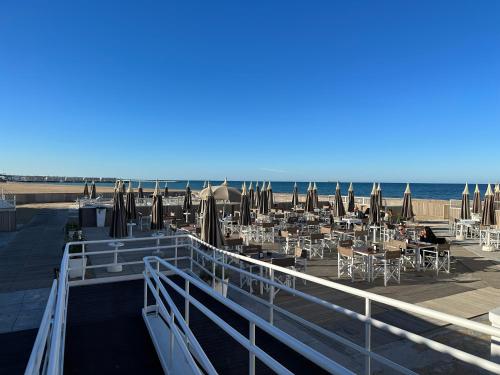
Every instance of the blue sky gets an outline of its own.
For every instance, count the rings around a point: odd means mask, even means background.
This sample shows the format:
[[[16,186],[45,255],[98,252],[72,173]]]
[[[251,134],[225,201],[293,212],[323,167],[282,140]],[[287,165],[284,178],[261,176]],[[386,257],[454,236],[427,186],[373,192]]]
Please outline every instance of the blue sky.
[[[451,182],[473,181],[488,182],[500,180],[500,14],[500,1],[255,1],[251,2],[223,1],[4,1],[0,5],[0,173],[115,176],[144,178],[237,179]]]

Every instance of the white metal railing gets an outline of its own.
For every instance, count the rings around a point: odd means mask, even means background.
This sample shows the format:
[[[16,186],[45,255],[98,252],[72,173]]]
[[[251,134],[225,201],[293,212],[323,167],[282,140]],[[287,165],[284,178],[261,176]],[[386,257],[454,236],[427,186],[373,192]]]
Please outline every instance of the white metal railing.
[[[177,323],[182,322],[181,325],[184,330],[189,330],[189,306],[185,310],[185,316],[180,314],[161,281],[165,282],[185,299],[185,306],[192,305],[200,311],[248,351],[250,360],[249,371],[251,375],[255,374],[255,360],[258,359],[278,374],[292,374],[285,366],[276,360],[258,346],[255,340],[255,329],[259,328],[293,350],[329,372],[335,374],[355,374],[305,344],[290,336],[256,315],[232,301],[224,297],[198,278],[192,276],[171,264],[156,257],[145,258],[145,280],[155,297],[155,302],[164,308],[163,303],[159,297],[164,297],[172,310]],[[220,318],[205,305],[190,295],[190,285],[195,286],[233,311],[248,322],[250,334],[248,338],[240,333],[234,328]],[[182,277],[185,283],[185,288],[181,288],[177,284],[160,272],[159,268],[153,268],[152,262],[161,265],[174,274]],[[204,370],[208,373],[214,373],[213,368],[204,363]],[[156,286],[149,282],[149,276],[153,277],[156,282]],[[168,320],[168,313],[165,308],[165,314]],[[161,292],[154,291],[155,287]],[[171,326],[175,325],[171,321]]]
[[[51,336],[57,291],[57,280],[54,280],[52,285],[50,294],[35,341],[25,372],[25,375],[37,374],[44,373],[48,362],[46,360],[46,353],[50,347],[49,339]]]
[[[127,245],[137,244],[141,247],[122,248],[118,250],[88,251],[87,246],[110,243],[112,240],[74,242],[67,244],[61,266],[54,313],[54,321],[47,344],[48,358],[47,374],[62,374],[68,289],[70,285],[98,283],[128,278],[142,278],[142,274],[131,274],[112,277],[95,277],[87,280],[84,272],[79,280],[68,280],[69,260],[77,256],[84,257],[120,254],[134,254],[139,258],[132,260],[122,260],[116,257],[114,261],[97,264],[87,265],[82,261],[81,266],[84,270],[101,269],[110,265],[136,265],[144,262],[143,255],[150,256],[152,250],[170,251],[170,258],[161,261],[170,264],[170,271],[184,274],[199,269],[211,275],[213,286],[216,279],[223,280],[225,272],[231,271],[255,281],[270,291],[268,300],[261,298],[232,283],[227,286],[245,295],[268,308],[268,324],[274,324],[274,314],[280,314],[295,322],[363,355],[365,359],[365,373],[371,373],[372,360],[399,372],[409,374],[413,371],[373,351],[371,333],[373,328],[388,332],[394,335],[425,346],[444,355],[448,355],[471,365],[496,373],[500,373],[500,365],[460,349],[452,345],[447,345],[373,318],[371,313],[373,302],[408,313],[464,328],[476,333],[493,337],[500,337],[500,329],[423,307],[400,301],[281,267],[227,251],[215,248],[188,234],[179,234],[158,239],[150,237],[145,238],[119,239]],[[279,290],[294,296],[299,304],[307,302],[343,315],[363,324],[365,341],[363,346],[301,317],[275,303],[274,297]],[[345,293],[364,300],[365,309],[364,313],[359,313],[303,292],[295,288],[295,282],[291,285],[284,285],[274,275],[284,275],[295,280],[301,280]],[[82,244],[82,252],[77,254],[69,254],[68,247],[74,244]],[[244,263],[260,268],[261,272],[256,274],[238,266]],[[216,275],[216,266],[222,267],[222,279]],[[140,242],[150,242],[155,241],[153,245],[144,246]]]

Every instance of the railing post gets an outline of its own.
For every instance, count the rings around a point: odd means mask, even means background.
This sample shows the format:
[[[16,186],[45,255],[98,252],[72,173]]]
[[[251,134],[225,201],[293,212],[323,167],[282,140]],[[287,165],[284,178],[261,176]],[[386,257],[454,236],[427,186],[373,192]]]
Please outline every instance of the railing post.
[[[147,300],[148,285],[147,282],[148,274],[147,267],[144,272],[144,309],[148,308],[147,307],[148,298]]]
[[[174,263],[177,268],[178,260],[177,262],[178,252],[178,238],[176,235],[175,240],[175,250],[174,259],[175,257]]]
[[[500,363],[500,337],[497,337],[491,336],[491,361],[498,363]],[[492,326],[496,328],[500,328],[500,307],[489,312],[489,319],[491,323]]]
[[[273,325],[274,325],[274,287],[275,289],[274,284],[270,284],[269,297],[269,302],[270,306],[269,317],[269,323]],[[270,278],[272,283],[274,283],[274,269],[270,269]]]
[[[159,260],[156,260],[156,267],[157,277],[158,277],[160,269],[160,264]],[[155,281],[156,285],[156,295],[159,296],[159,281]],[[158,306],[158,301],[155,301],[156,311],[156,318],[158,315],[158,310],[159,304]],[[154,298],[159,298],[157,297],[156,297]]]
[[[185,301],[185,314],[184,319],[188,327],[189,327],[189,315],[190,307],[189,298],[188,298],[190,294],[190,284],[189,280],[186,279],[185,282],[185,294],[186,292]]]
[[[175,323],[175,317],[173,309],[171,309],[170,320],[170,330],[169,339],[168,362],[169,364],[173,364],[173,359],[174,361],[173,354],[175,338],[173,331],[175,328],[176,330]]]
[[[212,255],[212,287],[215,288],[215,283],[216,267],[215,258],[216,252],[214,247],[212,250],[213,254]]]
[[[222,254],[222,265],[223,263],[222,267],[221,274],[222,283],[224,282],[225,278],[225,254]]]
[[[365,355],[365,375],[371,375],[371,322],[367,321],[365,324],[365,348],[369,353]],[[365,315],[367,319],[371,319],[371,301],[367,296],[365,299]]]
[[[193,251],[194,243],[192,238],[191,238],[190,255],[190,271],[193,272]]]
[[[252,348],[249,352],[249,375],[254,375],[255,373],[255,355]],[[250,322],[249,331],[249,340],[251,345],[255,347],[255,324],[254,322]]]
[[[82,276],[82,280],[85,280],[86,263],[85,260],[85,244],[82,244]]]

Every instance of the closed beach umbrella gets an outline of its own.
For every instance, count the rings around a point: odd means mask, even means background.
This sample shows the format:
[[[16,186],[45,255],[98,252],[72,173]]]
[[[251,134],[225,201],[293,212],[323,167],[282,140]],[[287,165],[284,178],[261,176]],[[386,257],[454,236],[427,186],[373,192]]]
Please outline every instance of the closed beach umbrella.
[[[271,184],[270,180],[268,183],[267,190],[267,201],[268,211],[274,208],[274,199]]]
[[[340,186],[339,182],[337,182],[335,194],[335,199],[334,216],[337,217],[342,217],[346,215],[345,210],[341,194]]]
[[[306,212],[313,212],[314,210],[314,204],[313,199],[314,201],[312,184],[310,181],[308,188],[306,196],[305,209]]]
[[[140,198],[140,199],[144,198],[144,193],[141,185],[141,181],[139,181],[138,186],[138,198]]]
[[[125,195],[126,193],[126,188],[124,183],[122,182],[124,181],[120,181],[120,186],[122,194]]]
[[[260,209],[261,193],[259,185],[259,183],[257,180],[256,184],[255,199],[255,203],[254,207],[257,209]]]
[[[136,219],[137,217],[136,207],[135,200],[135,195],[132,187],[132,183],[133,182],[129,181],[128,188],[126,195],[126,202],[125,206],[126,212],[126,217],[127,221],[132,221]]]
[[[88,197],[89,195],[89,191],[87,182],[85,182],[83,193],[83,196]]]
[[[240,214],[239,221],[240,225],[248,226],[251,222],[250,210],[250,206],[249,195],[247,194],[246,185],[247,184],[243,183],[242,190],[241,200],[240,205]]]
[[[96,186],[94,181],[92,181],[90,192],[90,199],[96,199],[97,197],[96,190]]]
[[[404,193],[403,201],[402,214],[402,218],[405,220],[410,220],[415,216],[413,211],[411,193],[410,187],[409,183],[408,183]]]
[[[187,182],[185,194],[183,204],[183,211],[185,212],[189,212],[192,206],[192,197],[191,190],[189,184],[189,182]]]
[[[462,194],[461,210],[460,215],[460,219],[467,220],[471,218],[470,205],[469,190],[468,185],[466,182],[464,190]]]
[[[495,202],[500,202],[500,184],[496,184],[495,187],[494,194],[494,198]]]
[[[378,183],[377,192],[377,201],[379,210],[381,210],[383,207],[383,201],[381,185],[382,184]]]
[[[218,216],[215,199],[212,190],[211,185],[209,182],[207,189],[208,189],[206,203],[202,219],[202,223],[200,236],[201,240],[215,247],[219,248],[223,246],[223,238]]]
[[[316,182],[314,182],[312,190],[313,204],[313,208],[315,209],[319,208],[319,200],[317,188]]]
[[[164,197],[167,198],[169,194],[168,183],[169,182],[165,182],[164,191]]]
[[[115,238],[122,238],[127,236],[126,214],[125,207],[123,199],[123,193],[120,184],[114,195],[112,213],[109,236]]]
[[[296,182],[295,182],[292,194],[292,203],[291,201],[292,207],[295,207],[299,205],[298,187]]]
[[[355,200],[353,187],[352,183],[350,183],[348,191],[348,212],[354,212],[355,208]]]
[[[163,211],[162,196],[160,192],[158,181],[156,182],[155,190],[153,196],[152,212],[151,223],[151,229],[158,230],[163,229]]]
[[[370,196],[369,222],[371,224],[375,224],[379,223],[380,220],[378,203],[377,194],[376,184],[374,182]]]
[[[268,197],[264,181],[262,184],[262,188],[260,196],[260,198],[259,213],[264,215],[268,214],[269,209],[268,208]]]
[[[488,184],[486,193],[485,194],[483,209],[481,220],[481,224],[485,226],[494,225],[495,225],[495,221],[494,198],[494,194],[491,188],[490,184]]]
[[[479,184],[476,184],[473,199],[473,203],[472,212],[475,214],[479,214],[481,211],[481,200],[480,191],[478,185]]]
[[[253,188],[253,184],[254,183],[250,182],[249,189],[247,195],[248,193],[248,201],[249,199],[250,208],[255,208],[255,193]]]

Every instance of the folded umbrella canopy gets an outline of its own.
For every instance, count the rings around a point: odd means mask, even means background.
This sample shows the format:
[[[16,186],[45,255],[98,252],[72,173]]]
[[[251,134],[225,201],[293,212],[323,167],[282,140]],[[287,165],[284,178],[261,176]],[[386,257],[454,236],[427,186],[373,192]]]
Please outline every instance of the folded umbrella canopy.
[[[410,187],[409,183],[408,183],[404,193],[403,200],[402,214],[401,215],[404,220],[410,220],[415,216],[413,211],[411,193]]]
[[[473,199],[473,203],[472,212],[475,214],[479,214],[481,211],[481,200],[480,191],[478,185],[479,184],[476,184]]]
[[[164,191],[164,197],[167,198],[169,194],[168,182],[165,182]]]
[[[83,192],[83,196],[88,197],[89,195],[89,191],[87,182],[85,181],[84,189]]]
[[[120,188],[123,195],[127,194],[126,193],[126,188],[124,183],[122,183],[124,182],[120,180]]]
[[[261,195],[261,191],[259,186],[259,182],[257,180],[256,182],[255,200],[254,208],[259,209],[260,207]]]
[[[138,184],[138,198],[144,198],[144,193],[141,185],[141,181],[139,181]]]
[[[154,190],[151,218],[151,229],[158,230],[163,229],[163,211],[162,196],[160,192],[159,185],[158,181],[156,181],[155,192]]]
[[[218,216],[215,198],[210,183],[208,183],[206,201],[206,203],[202,219],[202,223],[200,236],[201,240],[215,247],[219,248],[223,246],[223,238]]]
[[[339,182],[337,182],[335,194],[335,198],[334,215],[336,217],[342,217],[346,215],[346,214],[341,194],[340,186]]]
[[[488,184],[486,193],[485,194],[483,209],[481,220],[481,224],[485,226],[495,225],[495,218],[494,199],[494,195],[492,190],[490,184]]]
[[[266,192],[267,192],[267,201],[268,211],[270,211],[273,207],[274,209],[274,200],[273,193],[271,185],[271,183],[269,180],[268,184]]]
[[[239,224],[245,226],[251,225],[250,204],[249,195],[247,194],[246,185],[247,184],[243,183],[242,190],[241,200],[240,205],[240,211]]]
[[[319,200],[317,188],[316,182],[314,182],[312,190],[313,204],[313,208],[315,209],[319,208]]]
[[[135,195],[132,187],[132,183],[133,182],[129,181],[128,188],[126,195],[126,205],[125,203],[126,217],[127,221],[131,221],[136,220],[137,216],[135,200]]]
[[[125,209],[123,198],[123,194],[122,189],[120,184],[115,192],[113,200],[113,205],[109,235],[113,238],[122,238],[127,236],[126,214]]]
[[[292,194],[292,202],[291,200],[292,207],[295,207],[299,205],[298,187],[296,182],[295,182]]]
[[[369,222],[371,224],[378,224],[380,221],[380,211],[378,205],[377,192],[376,185],[374,182],[370,196]]]
[[[314,211],[313,192],[312,183],[310,182],[308,187],[305,204],[305,211],[308,212],[312,212]]]
[[[355,200],[353,186],[352,181],[349,186],[348,193],[348,212],[354,212],[355,208]]]
[[[460,215],[460,219],[467,220],[471,218],[470,204],[469,191],[468,185],[466,182],[464,190],[462,194],[461,209]]]
[[[268,202],[268,196],[266,187],[264,181],[262,184],[262,188],[260,196],[259,214],[267,215],[269,211]]]
[[[496,184],[495,186],[494,193],[494,201],[496,202],[500,202],[500,184]]]
[[[90,199],[96,199],[97,197],[96,190],[96,186],[94,181],[92,181],[90,192]]]
[[[191,189],[189,185],[189,182],[187,182],[185,194],[183,204],[183,211],[185,212],[189,212],[192,206],[192,198]]]
[[[376,190],[377,196],[377,201],[379,210],[382,210],[383,208],[383,201],[381,185],[382,184],[378,183],[377,192]]]
[[[255,208],[255,193],[254,191],[252,182],[250,182],[248,193],[248,197],[250,208]]]

